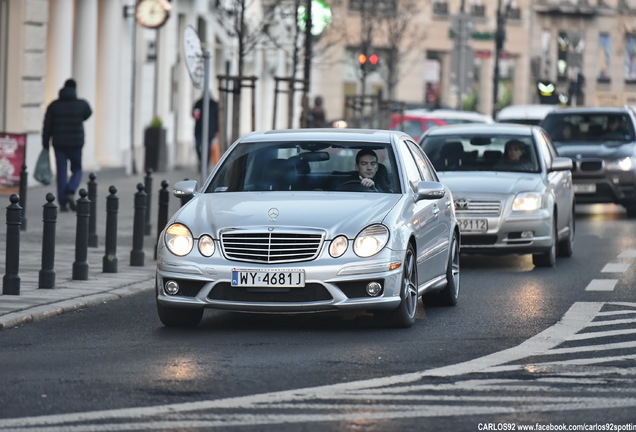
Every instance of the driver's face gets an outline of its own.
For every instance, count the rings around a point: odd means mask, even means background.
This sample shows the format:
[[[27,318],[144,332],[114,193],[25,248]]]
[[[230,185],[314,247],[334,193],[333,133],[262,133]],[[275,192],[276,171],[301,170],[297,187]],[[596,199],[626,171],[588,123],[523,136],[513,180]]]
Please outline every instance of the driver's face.
[[[363,178],[373,178],[378,170],[378,166],[377,159],[370,155],[365,155],[360,158],[358,163],[355,165],[358,172]]]

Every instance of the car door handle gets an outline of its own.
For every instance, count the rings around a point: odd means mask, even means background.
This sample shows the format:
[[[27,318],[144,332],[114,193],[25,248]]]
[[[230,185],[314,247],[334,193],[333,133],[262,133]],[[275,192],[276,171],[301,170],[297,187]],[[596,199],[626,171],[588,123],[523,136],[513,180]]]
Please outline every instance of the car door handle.
[[[432,212],[435,217],[439,216],[440,211],[436,204],[433,208]]]
[[[452,204],[452,201],[451,200],[447,200],[445,203],[446,207],[449,207],[450,208]]]

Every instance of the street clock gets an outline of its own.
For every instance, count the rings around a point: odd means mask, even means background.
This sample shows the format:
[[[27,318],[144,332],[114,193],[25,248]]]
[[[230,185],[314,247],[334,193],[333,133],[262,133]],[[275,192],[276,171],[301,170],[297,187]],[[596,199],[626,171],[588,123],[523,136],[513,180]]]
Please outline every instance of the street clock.
[[[164,25],[168,18],[170,13],[170,6],[166,0],[138,0],[135,6],[135,18],[138,24],[144,27],[154,29],[158,28]]]

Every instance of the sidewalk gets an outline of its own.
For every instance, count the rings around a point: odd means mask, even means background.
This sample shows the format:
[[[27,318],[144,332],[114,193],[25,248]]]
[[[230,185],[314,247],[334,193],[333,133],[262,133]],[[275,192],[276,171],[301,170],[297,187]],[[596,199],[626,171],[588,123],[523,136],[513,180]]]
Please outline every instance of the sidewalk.
[[[88,280],[72,280],[72,271],[75,260],[75,246],[77,218],[74,212],[58,213],[56,228],[55,261],[55,287],[50,289],[38,288],[39,273],[42,267],[43,207],[47,193],[56,193],[55,185],[28,187],[26,201],[26,230],[20,231],[19,271],[20,283],[20,295],[7,295],[0,288],[0,330],[6,329],[136,293],[145,290],[151,290],[154,286],[155,264],[154,253],[157,236],[158,199],[162,181],[168,181],[170,194],[169,217],[180,207],[181,201],[172,195],[172,187],[175,182],[185,179],[199,180],[200,174],[193,168],[153,173],[149,207],[151,228],[149,235],[144,235],[144,266],[130,266],[130,256],[133,245],[134,197],[138,191],[137,184],[145,184],[146,172],[139,172],[135,175],[126,175],[123,169],[109,169],[95,172],[97,185],[96,222],[97,247],[89,247],[87,257],[89,268]],[[117,273],[103,273],[103,258],[105,254],[106,202],[111,184],[116,187],[119,204],[117,219]],[[6,208],[10,205],[9,195],[0,195],[0,275],[6,275],[6,254],[16,252],[7,250]],[[89,172],[84,172],[81,188],[88,190]]]

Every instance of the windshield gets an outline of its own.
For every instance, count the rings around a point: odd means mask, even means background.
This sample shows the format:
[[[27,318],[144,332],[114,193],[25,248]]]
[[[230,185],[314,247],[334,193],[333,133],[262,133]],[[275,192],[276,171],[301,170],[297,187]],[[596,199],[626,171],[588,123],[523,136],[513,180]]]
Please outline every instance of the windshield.
[[[584,143],[596,144],[608,142],[608,141],[621,143],[633,140],[635,135],[633,127],[626,114],[616,113],[596,113],[592,114],[556,114],[548,115],[544,120],[541,125],[552,138],[561,145],[566,145],[569,143],[586,144]]]
[[[429,157],[435,168],[438,172],[453,171],[504,171],[527,172],[539,172],[539,168],[536,149],[531,136],[523,135],[455,135],[445,134],[427,136],[421,143],[422,148]]]
[[[256,191],[349,191],[395,193],[401,193],[394,154],[390,144],[383,144],[359,142],[241,142],[234,148],[215,175],[205,193]],[[361,186],[361,175],[357,169],[373,180],[374,187]],[[356,157],[361,150],[361,156]]]

